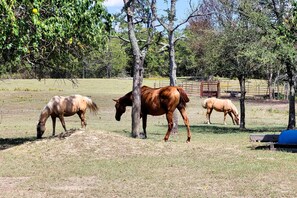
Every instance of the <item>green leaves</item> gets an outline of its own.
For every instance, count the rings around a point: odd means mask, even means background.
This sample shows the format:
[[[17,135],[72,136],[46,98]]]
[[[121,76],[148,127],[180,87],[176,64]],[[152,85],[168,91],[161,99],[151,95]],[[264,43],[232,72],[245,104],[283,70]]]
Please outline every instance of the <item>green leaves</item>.
[[[0,1],[0,10],[3,14],[0,20],[0,49],[1,51],[0,64],[17,60],[35,65],[43,65],[41,68],[47,67],[54,68],[58,65],[64,64],[65,60],[73,58],[79,58],[83,56],[85,50],[93,48],[103,48],[108,40],[110,32],[105,30],[110,30],[112,21],[111,16],[102,5],[102,0],[93,1],[89,0],[73,0],[69,1],[63,0],[52,0],[48,1],[40,0],[35,0],[33,3],[28,0],[23,0],[19,1]],[[69,67],[65,66],[66,70]]]

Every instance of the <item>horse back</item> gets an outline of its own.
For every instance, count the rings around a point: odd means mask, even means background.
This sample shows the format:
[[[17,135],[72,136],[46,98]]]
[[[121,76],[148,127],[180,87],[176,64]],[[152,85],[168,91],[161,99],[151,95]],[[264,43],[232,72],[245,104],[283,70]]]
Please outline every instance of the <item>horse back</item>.
[[[208,109],[212,109],[214,104],[217,99],[215,98],[206,98],[201,105],[202,105],[203,108]]]
[[[186,93],[181,87],[171,86],[164,87],[160,88],[151,88],[144,86],[142,88],[142,109],[143,113],[145,113],[153,115],[161,115],[166,113],[166,112],[174,110],[176,108],[185,108],[187,102],[189,102],[189,99]]]
[[[166,100],[166,97],[164,97],[164,93],[162,92],[160,88],[159,89],[147,87],[148,86],[143,86],[141,90],[141,109],[142,113],[146,114],[155,115],[161,115],[165,113],[165,110],[161,107],[163,107],[163,100]]]
[[[82,96],[78,95],[73,95],[75,96],[70,96],[66,97],[62,96],[55,96],[51,99],[47,105],[51,112],[51,115],[58,116],[58,115],[71,116],[78,112],[81,109],[85,109],[87,105],[86,102],[79,102],[82,100]]]

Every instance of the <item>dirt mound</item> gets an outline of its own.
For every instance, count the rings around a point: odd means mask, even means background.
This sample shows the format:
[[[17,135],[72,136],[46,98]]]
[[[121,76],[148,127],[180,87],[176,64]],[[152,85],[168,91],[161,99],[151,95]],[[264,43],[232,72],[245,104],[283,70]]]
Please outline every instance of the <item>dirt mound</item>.
[[[126,137],[115,133],[103,131],[88,130],[84,131],[76,129],[72,129],[55,136],[56,137],[43,138],[39,140],[28,141],[23,144],[5,150],[14,150],[9,152],[17,153],[19,155],[25,155],[28,153],[32,153],[42,159],[46,160],[55,160],[53,161],[63,160],[63,158],[74,158],[80,156],[87,156],[96,159],[106,159],[119,158],[133,156],[146,155],[146,156],[170,154],[173,152],[180,152],[184,149],[187,149],[188,145],[184,142],[170,142],[164,143],[163,139],[158,142],[151,140],[135,139],[130,137]]]

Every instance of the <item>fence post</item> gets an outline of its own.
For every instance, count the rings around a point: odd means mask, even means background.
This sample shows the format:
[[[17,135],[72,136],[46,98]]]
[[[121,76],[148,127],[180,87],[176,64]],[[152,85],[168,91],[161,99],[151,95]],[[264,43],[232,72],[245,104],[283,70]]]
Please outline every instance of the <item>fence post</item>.
[[[218,81],[217,84],[217,98],[221,97],[220,96],[220,81]]]
[[[204,82],[202,81],[200,85],[200,97],[203,97],[203,86]]]

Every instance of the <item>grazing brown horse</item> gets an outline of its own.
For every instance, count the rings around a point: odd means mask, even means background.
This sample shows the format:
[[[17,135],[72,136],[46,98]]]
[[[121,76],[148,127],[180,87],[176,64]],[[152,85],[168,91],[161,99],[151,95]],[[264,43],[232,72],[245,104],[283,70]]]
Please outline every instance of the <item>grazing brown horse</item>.
[[[87,108],[96,113],[98,109],[97,105],[89,98],[84,96],[78,95],[74,95],[72,96],[65,97],[61,96],[54,96],[43,109],[40,115],[39,121],[37,125],[37,139],[41,138],[45,130],[45,124],[49,116],[51,116],[52,120],[53,127],[53,131],[52,135],[54,136],[55,134],[55,130],[56,120],[57,116],[59,118],[64,129],[66,131],[65,121],[64,120],[64,116],[71,116],[77,113],[81,120],[81,125],[82,127],[86,127],[87,123],[86,122],[85,115]]]
[[[141,116],[142,118],[143,132],[146,139],[146,135],[147,115],[159,116],[160,115],[166,114],[168,125],[168,129],[164,139],[166,141],[168,140],[173,127],[173,111],[177,108],[181,114],[185,124],[187,128],[187,142],[190,142],[191,134],[189,124],[189,120],[185,109],[186,103],[190,101],[186,93],[181,87],[173,86],[169,86],[161,88],[151,88],[144,85],[141,89]],[[132,106],[132,91],[122,97],[114,101],[116,102],[115,107],[116,109],[115,120],[120,121],[122,115],[126,110],[126,106]]]
[[[206,115],[207,123],[210,124],[210,116],[212,112],[213,108],[214,109],[219,112],[224,112],[224,123],[226,126],[226,115],[228,114],[232,119],[234,126],[236,122],[236,124],[239,125],[239,116],[238,111],[234,104],[228,99],[227,99],[208,98],[203,101],[202,106],[203,108],[207,109]]]

